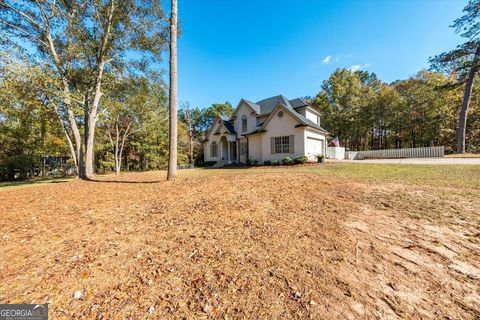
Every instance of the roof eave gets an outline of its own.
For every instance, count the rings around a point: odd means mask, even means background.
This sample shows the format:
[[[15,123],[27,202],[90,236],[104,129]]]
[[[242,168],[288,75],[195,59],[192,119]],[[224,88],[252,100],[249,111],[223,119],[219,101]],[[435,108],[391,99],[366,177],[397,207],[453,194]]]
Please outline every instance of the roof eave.
[[[246,137],[251,135],[262,134],[266,132],[266,130],[262,130],[254,132],[243,134],[241,135]]]

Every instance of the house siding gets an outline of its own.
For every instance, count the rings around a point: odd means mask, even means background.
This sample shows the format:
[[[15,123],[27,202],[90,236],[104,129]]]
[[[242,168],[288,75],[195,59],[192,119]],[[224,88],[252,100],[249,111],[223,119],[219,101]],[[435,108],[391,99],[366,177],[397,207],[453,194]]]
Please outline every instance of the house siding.
[[[261,163],[263,162],[262,149],[263,148],[262,143],[262,135],[253,135],[248,137],[248,142],[249,156],[250,160],[255,160],[259,162],[257,163]]]
[[[316,124],[320,124],[319,117],[318,113],[313,109],[309,107],[304,107],[296,109],[297,112],[302,115]]]
[[[243,115],[247,115],[247,132],[251,132],[257,129],[257,119],[255,115],[252,115],[252,111],[254,110],[244,103],[242,103],[235,114],[236,118],[233,125],[238,138],[240,138],[242,134],[246,132],[242,132],[242,128],[241,121]]]
[[[312,112],[310,112],[307,108],[305,115],[305,117],[315,123],[315,124],[319,124],[318,117],[318,115]]]
[[[298,121],[292,117],[289,113],[284,111],[284,115],[280,119],[276,113],[266,127],[266,132],[261,135],[262,139],[262,161],[269,161],[276,160],[280,161],[287,156],[292,157],[300,156],[304,154],[304,129],[295,127],[298,123]],[[290,154],[271,154],[271,138],[280,136],[294,136],[294,153]]]

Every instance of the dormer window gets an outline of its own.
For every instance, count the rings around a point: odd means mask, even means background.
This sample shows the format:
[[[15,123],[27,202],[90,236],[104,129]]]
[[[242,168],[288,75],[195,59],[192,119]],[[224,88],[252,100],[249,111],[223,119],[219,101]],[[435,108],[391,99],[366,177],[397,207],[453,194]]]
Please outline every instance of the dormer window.
[[[244,114],[241,118],[241,129],[242,133],[246,132],[247,130],[247,116],[245,115]]]

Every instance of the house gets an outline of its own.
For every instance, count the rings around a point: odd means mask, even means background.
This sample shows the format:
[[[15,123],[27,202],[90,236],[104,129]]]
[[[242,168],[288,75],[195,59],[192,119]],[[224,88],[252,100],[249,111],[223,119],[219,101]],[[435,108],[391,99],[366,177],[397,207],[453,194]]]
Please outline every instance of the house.
[[[261,164],[265,161],[280,161],[287,156],[293,158],[299,156],[307,156],[309,160],[315,160],[317,155],[325,153],[327,145],[326,138],[327,132],[320,125],[320,115],[316,110],[309,106],[307,102],[300,98],[289,100],[281,94],[255,103],[242,98],[231,117],[217,117],[207,132],[204,141],[204,161],[217,161],[217,165],[221,165],[233,163],[246,163],[247,159]]]

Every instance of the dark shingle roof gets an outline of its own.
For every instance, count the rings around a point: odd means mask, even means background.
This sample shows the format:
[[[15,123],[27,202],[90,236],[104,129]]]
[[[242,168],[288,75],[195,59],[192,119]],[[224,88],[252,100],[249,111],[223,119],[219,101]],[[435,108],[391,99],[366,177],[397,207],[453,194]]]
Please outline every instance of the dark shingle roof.
[[[294,108],[300,108],[298,107],[308,106],[308,103],[304,100],[300,98],[297,98],[289,101],[291,106]]]
[[[232,124],[228,121],[226,121],[222,119],[223,123],[225,127],[230,133],[234,134],[236,133],[234,128]]]
[[[249,105],[252,109],[254,109],[257,114],[263,113],[261,111],[261,107],[257,104],[245,99],[242,100]]]
[[[294,117],[295,117],[303,124],[316,129],[327,132],[326,131],[326,130],[321,127],[317,124],[296,111],[291,107],[283,105],[285,107],[291,111]]]
[[[288,107],[291,107],[290,103],[288,99],[282,95],[280,95],[269,98],[256,102],[256,104],[260,106],[260,114],[264,114],[269,113],[280,103]]]
[[[291,100],[282,95],[278,95],[276,96],[261,100],[255,103],[244,99],[241,100],[240,105],[242,101],[249,105],[258,115],[264,115],[269,114],[279,105],[281,105],[289,110],[294,117],[303,125],[308,126],[325,132],[327,131],[314,122],[308,119],[294,109],[297,108],[308,106],[308,104],[304,99],[298,98]],[[231,123],[227,121],[229,117],[221,117],[226,127],[231,133],[235,133],[234,129]],[[260,133],[261,128],[260,128],[246,134]],[[264,125],[262,123],[261,127]]]

